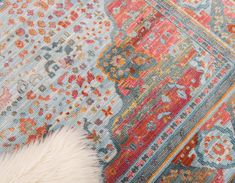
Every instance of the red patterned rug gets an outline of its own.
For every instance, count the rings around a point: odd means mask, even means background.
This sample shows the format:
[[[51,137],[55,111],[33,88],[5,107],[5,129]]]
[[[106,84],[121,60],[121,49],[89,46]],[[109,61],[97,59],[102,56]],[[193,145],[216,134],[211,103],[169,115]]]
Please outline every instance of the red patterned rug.
[[[104,181],[109,183],[118,182],[206,182],[215,183],[234,182],[235,172],[235,64],[235,4],[234,0],[74,0],[0,0],[0,146],[0,152],[12,151],[63,126],[71,126],[86,130],[87,138],[94,142],[103,169]]]

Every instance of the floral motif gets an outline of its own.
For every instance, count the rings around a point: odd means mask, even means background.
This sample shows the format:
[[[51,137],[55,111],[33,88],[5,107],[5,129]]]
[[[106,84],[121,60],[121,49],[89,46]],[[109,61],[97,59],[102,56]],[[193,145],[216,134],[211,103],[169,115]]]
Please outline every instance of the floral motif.
[[[201,140],[197,148],[196,149],[199,157],[199,161],[203,164],[218,168],[226,168],[235,166],[235,148],[234,143],[235,145],[235,140],[234,136],[230,130],[226,128],[225,129],[220,127],[214,127],[214,129],[209,131],[210,132],[203,132],[201,135]]]
[[[20,40],[17,40],[15,43],[16,47],[18,47],[20,49],[24,47],[24,42]]]
[[[137,54],[132,46],[128,46],[124,48],[120,47],[116,47],[114,46],[109,49],[103,53],[103,54],[99,60],[98,66],[109,76],[111,80],[119,81],[123,79],[127,79],[129,77],[138,78],[140,74],[140,72],[146,70],[151,67],[155,65],[156,65],[156,61],[152,58],[144,54],[138,53]]]
[[[36,123],[33,119],[27,118],[21,118],[20,121],[20,126],[19,126],[21,133],[25,134],[27,133],[31,133],[29,132],[33,131],[34,127],[36,124]]]

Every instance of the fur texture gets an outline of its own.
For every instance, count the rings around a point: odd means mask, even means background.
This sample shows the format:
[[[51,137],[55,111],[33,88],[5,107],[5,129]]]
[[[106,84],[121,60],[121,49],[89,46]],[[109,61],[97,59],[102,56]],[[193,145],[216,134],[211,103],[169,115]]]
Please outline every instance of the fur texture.
[[[100,171],[98,160],[95,152],[88,147],[89,143],[81,133],[80,131],[74,130],[63,129],[50,135],[43,140],[22,148],[22,149],[12,154],[5,154],[0,157],[0,182],[3,183],[97,183],[101,181],[101,169]]]

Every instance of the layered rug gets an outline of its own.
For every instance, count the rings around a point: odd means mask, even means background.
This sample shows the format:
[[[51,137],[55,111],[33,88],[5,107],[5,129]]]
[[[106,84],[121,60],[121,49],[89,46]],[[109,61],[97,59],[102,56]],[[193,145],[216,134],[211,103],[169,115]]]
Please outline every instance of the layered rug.
[[[110,183],[119,182],[132,182],[136,183],[151,182],[202,182],[215,183],[234,182],[235,172],[235,58],[235,0],[229,0],[46,0],[0,0],[0,152],[11,152],[64,126],[83,129],[88,139],[93,142],[101,163],[104,182]]]

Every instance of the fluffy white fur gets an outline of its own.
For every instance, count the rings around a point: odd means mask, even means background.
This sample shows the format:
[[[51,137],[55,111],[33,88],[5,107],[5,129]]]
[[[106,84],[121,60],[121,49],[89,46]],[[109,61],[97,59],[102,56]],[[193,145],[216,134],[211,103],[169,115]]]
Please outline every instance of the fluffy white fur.
[[[5,154],[0,157],[0,182],[3,183],[97,183],[101,181],[101,169],[100,171],[98,160],[95,152],[88,147],[89,142],[85,138],[81,131],[73,130],[63,129],[50,135],[40,142],[36,142],[28,146],[24,147],[20,150],[12,154]]]

